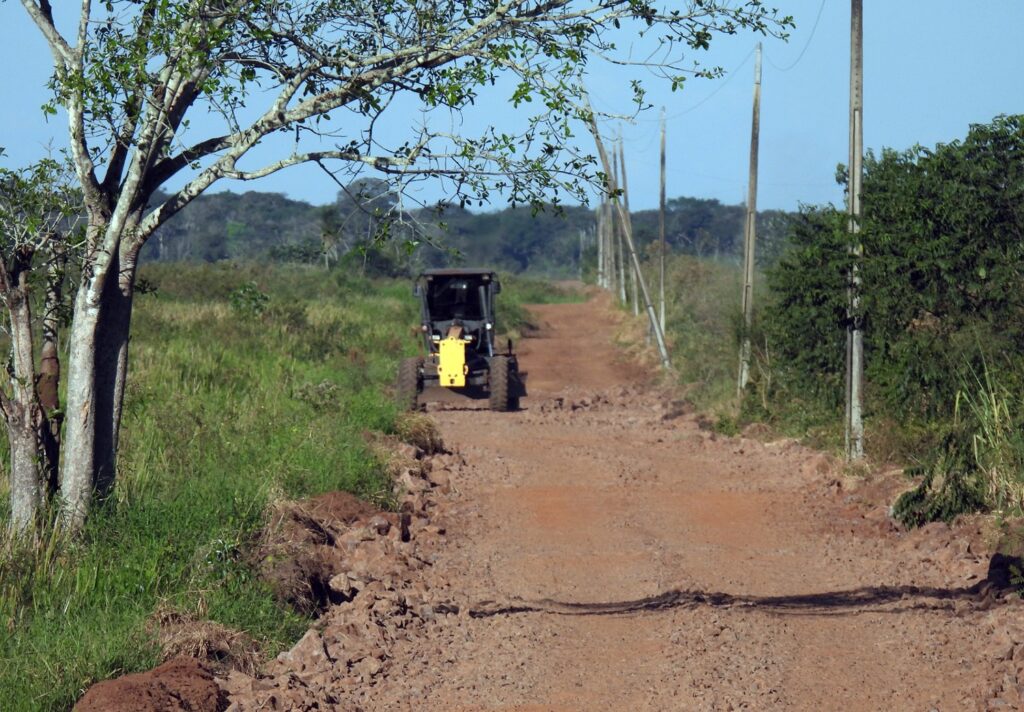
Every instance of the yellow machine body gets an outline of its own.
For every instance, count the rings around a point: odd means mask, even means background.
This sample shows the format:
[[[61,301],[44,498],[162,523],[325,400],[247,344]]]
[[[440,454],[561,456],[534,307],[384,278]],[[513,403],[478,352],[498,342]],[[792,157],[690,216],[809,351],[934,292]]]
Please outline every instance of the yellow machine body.
[[[440,385],[444,387],[465,387],[468,370],[465,351],[466,344],[461,335],[461,328],[456,327],[449,331],[448,336],[439,342],[439,352],[438,373]]]

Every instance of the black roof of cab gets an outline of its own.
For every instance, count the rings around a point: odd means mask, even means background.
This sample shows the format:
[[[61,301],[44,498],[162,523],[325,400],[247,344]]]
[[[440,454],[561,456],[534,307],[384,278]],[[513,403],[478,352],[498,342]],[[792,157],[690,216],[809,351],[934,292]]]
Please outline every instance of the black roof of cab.
[[[460,276],[467,277],[488,275],[492,277],[496,277],[496,273],[493,269],[477,268],[444,268],[440,269],[432,269],[423,271],[418,277],[444,276],[451,277]]]

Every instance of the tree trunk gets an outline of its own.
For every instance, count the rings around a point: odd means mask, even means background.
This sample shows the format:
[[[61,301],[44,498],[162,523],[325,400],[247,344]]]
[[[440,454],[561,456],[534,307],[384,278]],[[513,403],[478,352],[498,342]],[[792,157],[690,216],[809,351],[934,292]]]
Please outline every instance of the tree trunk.
[[[11,451],[11,528],[16,531],[26,531],[34,527],[41,509],[45,504],[45,495],[41,485],[40,470],[41,452],[37,435],[41,414],[36,390],[31,305],[29,298],[28,275],[32,257],[30,251],[16,254],[10,271],[3,265],[0,281],[4,286],[4,301],[9,314],[11,346],[10,376],[12,396],[4,402],[5,419]]]
[[[11,473],[10,478],[11,528],[15,532],[27,532],[32,530],[37,521],[44,496],[40,475],[38,441],[31,411],[16,403],[13,412],[8,414],[6,424],[10,450]]]
[[[60,487],[63,503],[62,516],[65,526],[73,530],[80,528],[87,514],[95,480],[96,464],[96,369],[95,348],[100,310],[100,300],[94,296],[105,280],[105,274],[95,272],[87,279],[83,279],[75,299],[74,314],[69,335],[64,451],[60,466]]]
[[[139,247],[127,248],[122,243],[107,264],[94,270],[91,280],[82,284],[77,295],[70,337],[65,441],[61,467],[61,489],[64,501],[64,521],[72,529],[80,528],[88,513],[91,498],[94,491],[101,497],[110,493],[115,482],[117,449],[128,362],[128,342],[134,283]]]
[[[116,460],[129,361],[129,338],[138,256],[141,246],[128,247],[123,244],[120,251],[116,280],[109,280],[108,285],[111,289],[104,293],[105,318],[101,318],[97,358],[99,366],[100,383],[105,384],[100,392],[102,411],[107,421],[102,430],[104,439],[101,444],[103,457],[98,474],[97,487],[101,494],[107,494],[113,485],[116,473]],[[109,407],[103,398],[109,393]]]

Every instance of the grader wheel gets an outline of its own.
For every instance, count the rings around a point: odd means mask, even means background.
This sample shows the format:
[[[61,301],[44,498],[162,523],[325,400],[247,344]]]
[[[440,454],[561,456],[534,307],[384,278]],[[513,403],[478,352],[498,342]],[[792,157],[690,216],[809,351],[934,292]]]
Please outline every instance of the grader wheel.
[[[401,409],[409,411],[418,410],[418,396],[422,388],[420,372],[424,361],[422,357],[404,358],[399,365],[396,393],[397,404]]]
[[[504,412],[516,410],[519,406],[519,399],[515,389],[516,387],[515,381],[516,375],[514,371],[511,359],[505,356],[494,356],[490,362],[490,391],[489,400],[490,410]]]

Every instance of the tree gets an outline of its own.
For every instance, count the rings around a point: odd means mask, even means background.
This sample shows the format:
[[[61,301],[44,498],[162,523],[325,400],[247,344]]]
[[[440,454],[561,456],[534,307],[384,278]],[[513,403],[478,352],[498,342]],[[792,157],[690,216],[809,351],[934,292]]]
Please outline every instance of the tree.
[[[63,319],[63,286],[68,253],[72,248],[68,241],[80,216],[81,196],[72,186],[72,175],[67,163],[49,157],[18,172],[0,168],[0,300],[7,314],[6,334],[11,344],[5,387],[0,387],[0,413],[7,431],[10,450],[11,523],[14,531],[30,530],[47,501],[57,489],[61,415],[58,393],[60,371],[58,336]],[[35,310],[34,270],[42,275],[43,288],[41,318]]]
[[[48,43],[54,62],[52,113],[61,105],[67,114],[70,150],[85,204],[86,230],[81,279],[74,298],[67,372],[67,415],[60,474],[65,521],[74,528],[84,521],[93,492],[105,493],[113,485],[126,372],[133,293],[139,251],[156,229],[219,180],[252,180],[300,163],[316,163],[334,176],[354,177],[371,168],[400,186],[417,179],[440,179],[457,201],[484,203],[496,189],[512,203],[559,203],[563,194],[583,198],[588,185],[596,183],[590,156],[572,147],[574,122],[586,116],[579,103],[586,69],[600,59],[629,65],[632,54],[617,46],[624,23],[646,37],[654,53],[641,64],[680,86],[688,72],[709,76],[716,72],[683,63],[686,50],[706,50],[714,35],[745,30],[781,35],[792,22],[758,1],[693,0],[665,12],[642,0],[596,0],[589,5],[565,0],[469,0],[457,3],[404,0],[106,0],[99,8],[83,0],[73,32],[64,32],[49,0],[22,0],[23,6]],[[395,145],[385,145],[375,128],[391,106],[414,100],[428,110],[460,111],[469,107],[492,85],[510,88],[510,104],[528,112],[522,132],[512,135],[492,128],[473,138],[431,129],[428,121]],[[292,146],[262,165],[253,149],[281,134],[293,137]],[[148,211],[149,199],[163,186],[167,198]],[[637,105],[643,105],[643,89],[634,83]]]

